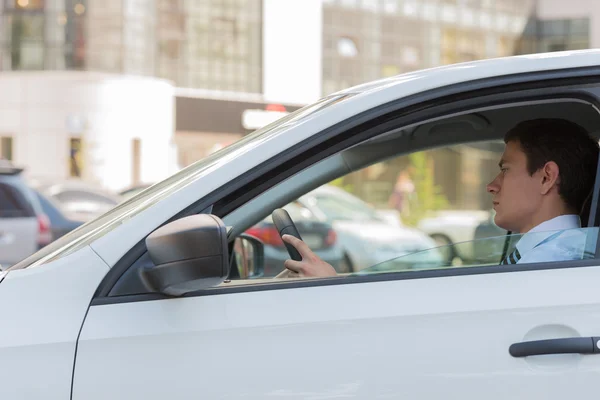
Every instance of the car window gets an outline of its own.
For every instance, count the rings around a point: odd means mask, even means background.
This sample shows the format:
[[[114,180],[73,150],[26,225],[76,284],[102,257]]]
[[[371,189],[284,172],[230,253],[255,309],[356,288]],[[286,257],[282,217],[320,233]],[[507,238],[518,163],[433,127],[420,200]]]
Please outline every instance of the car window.
[[[487,192],[487,186],[499,173],[498,163],[504,150],[504,143],[496,141],[479,141],[403,155],[367,167],[338,178],[300,197],[299,202],[327,217],[335,233],[333,244],[327,251],[315,247],[314,252],[338,271],[360,274],[488,265],[500,265],[503,257],[510,253],[521,236],[516,234],[507,235],[506,230],[496,226],[491,194]],[[567,248],[558,250],[574,253],[567,255],[549,253],[555,258],[536,257],[536,262],[542,260],[553,261],[586,259],[595,252],[597,228],[578,230],[579,234],[570,233],[563,235],[580,247],[585,245],[587,249],[574,248],[569,242],[561,239]],[[283,270],[283,263],[289,255],[267,253],[266,265],[279,265],[279,270]],[[387,214],[399,223],[391,223],[382,216]],[[521,259],[521,263],[532,262],[530,257]]]
[[[56,205],[53,204],[47,197],[36,191],[35,194],[42,208],[43,213],[50,219],[51,224],[56,223],[64,219]]]
[[[30,217],[34,215],[31,205],[29,205],[26,198],[15,188],[10,185],[0,183],[0,218],[15,218]]]

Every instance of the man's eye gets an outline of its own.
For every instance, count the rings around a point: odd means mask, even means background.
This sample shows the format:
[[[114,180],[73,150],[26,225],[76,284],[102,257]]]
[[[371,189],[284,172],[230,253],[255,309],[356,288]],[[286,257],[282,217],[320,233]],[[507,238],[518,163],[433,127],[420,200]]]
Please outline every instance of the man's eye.
[[[507,168],[501,168],[501,173],[505,174],[507,170]]]

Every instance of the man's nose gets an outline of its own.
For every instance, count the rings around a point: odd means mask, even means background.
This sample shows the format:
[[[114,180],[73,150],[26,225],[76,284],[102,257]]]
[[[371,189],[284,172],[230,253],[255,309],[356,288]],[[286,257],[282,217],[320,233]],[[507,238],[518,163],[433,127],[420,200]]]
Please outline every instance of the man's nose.
[[[500,188],[498,181],[498,177],[496,177],[493,181],[487,184],[486,188],[488,192],[489,193],[493,194],[497,194],[499,192]]]

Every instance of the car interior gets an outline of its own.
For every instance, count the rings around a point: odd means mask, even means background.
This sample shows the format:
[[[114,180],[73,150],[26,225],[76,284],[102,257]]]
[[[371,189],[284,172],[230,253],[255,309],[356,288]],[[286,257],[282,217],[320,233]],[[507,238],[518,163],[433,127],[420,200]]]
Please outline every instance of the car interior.
[[[270,188],[221,218],[227,229],[231,266],[231,271],[236,271],[234,263],[238,263],[240,258],[233,254],[233,250],[240,251],[240,246],[234,246],[234,240],[242,236],[246,230],[280,208],[312,190],[337,178],[379,162],[405,154],[428,149],[459,144],[493,140],[500,141],[508,130],[521,121],[536,118],[562,118],[572,120],[587,129],[597,139],[600,135],[600,113],[593,104],[577,99],[561,99],[514,103],[471,110],[456,114],[428,120],[417,124],[395,128],[383,134],[348,148],[324,159],[304,169]],[[115,296],[148,292],[139,275],[138,271],[153,264],[147,252],[115,283],[108,296]],[[266,283],[273,282],[273,278],[246,279],[238,273],[233,273],[218,287]],[[582,214],[582,218],[584,226],[590,211],[591,193]],[[275,278],[282,278],[288,277],[282,264],[282,273]],[[598,226],[598,217],[596,212],[595,222],[592,226]]]
[[[600,114],[594,105],[580,100],[564,99],[530,103],[508,104],[487,109],[474,110],[463,114],[440,118],[416,125],[396,129],[338,153],[304,170],[260,195],[223,218],[226,225],[232,227],[229,237],[235,237],[243,233],[247,227],[252,226],[259,218],[263,218],[274,210],[294,200],[304,194],[339,177],[393,157],[417,151],[450,145],[502,139],[505,132],[521,121],[537,118],[562,118],[572,120],[585,128],[597,139],[600,135]],[[592,196],[591,191],[581,213],[583,227],[587,226]]]

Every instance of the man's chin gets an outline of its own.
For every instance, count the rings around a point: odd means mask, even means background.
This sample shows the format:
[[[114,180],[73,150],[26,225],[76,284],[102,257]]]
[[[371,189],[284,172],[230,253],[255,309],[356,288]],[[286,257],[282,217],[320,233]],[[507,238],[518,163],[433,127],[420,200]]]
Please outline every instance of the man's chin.
[[[496,215],[494,218],[494,224],[500,228],[508,231],[509,229],[508,229],[505,221],[503,221],[501,217],[499,219],[498,214],[496,214]]]
[[[496,217],[494,220],[495,225],[502,229],[512,233],[517,233],[518,229],[514,228],[514,225],[513,225],[502,220],[501,218],[499,219]]]

